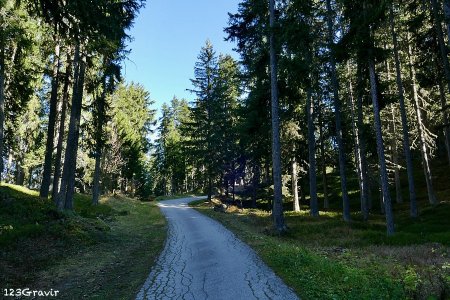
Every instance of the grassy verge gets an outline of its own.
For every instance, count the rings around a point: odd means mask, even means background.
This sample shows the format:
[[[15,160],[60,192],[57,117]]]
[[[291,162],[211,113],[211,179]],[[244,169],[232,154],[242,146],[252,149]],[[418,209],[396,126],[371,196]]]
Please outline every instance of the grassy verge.
[[[175,199],[187,198],[189,197],[202,196],[197,194],[187,193],[189,194],[177,194],[170,196],[158,196],[156,197],[156,201],[161,201]]]
[[[350,225],[341,221],[341,214],[337,212],[321,212],[321,217],[317,219],[311,217],[305,212],[301,213],[287,212],[285,216],[290,231],[284,236],[276,236],[271,233],[272,222],[269,213],[258,209],[238,209],[233,207],[225,213],[216,212],[203,200],[191,204],[201,212],[219,221],[234,232],[237,236],[250,245],[271,268],[289,285],[293,288],[302,299],[449,299],[450,271],[449,255],[450,235],[450,203],[443,203],[434,208],[429,208],[423,211],[419,220],[411,222],[406,214],[397,214],[397,234],[393,237],[387,238],[382,216],[371,216],[371,222],[353,221]],[[356,214],[352,216],[356,220],[360,217]]]
[[[60,290],[60,299],[133,299],[146,278],[155,259],[161,250],[165,239],[166,231],[165,221],[155,204],[142,202],[124,197],[103,197],[99,206],[92,207],[88,196],[76,195],[74,213],[60,213],[55,210],[49,200],[40,199],[35,192],[17,186],[5,185],[0,187],[0,278],[1,288],[23,288]]]

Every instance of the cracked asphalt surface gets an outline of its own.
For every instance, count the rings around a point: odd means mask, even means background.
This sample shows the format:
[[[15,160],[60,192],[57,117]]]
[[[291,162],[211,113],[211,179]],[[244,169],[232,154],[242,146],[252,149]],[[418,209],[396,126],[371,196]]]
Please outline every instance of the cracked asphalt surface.
[[[280,278],[276,276],[272,270],[266,266],[251,248],[236,238],[236,236],[216,221],[201,214],[188,206],[189,202],[200,198],[183,198],[185,199],[167,200],[158,204],[168,221],[169,231],[165,247],[136,298],[137,300],[148,299],[241,299],[298,299],[294,292],[284,284]]]

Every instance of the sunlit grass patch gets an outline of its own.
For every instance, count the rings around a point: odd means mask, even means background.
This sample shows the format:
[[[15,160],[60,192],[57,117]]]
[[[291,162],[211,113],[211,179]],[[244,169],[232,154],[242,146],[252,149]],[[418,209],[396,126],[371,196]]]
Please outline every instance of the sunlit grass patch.
[[[335,218],[339,218],[337,217],[341,218],[342,217],[342,213],[333,211],[321,211],[319,212],[320,216],[324,217]]]
[[[17,195],[21,194],[20,195],[38,196],[39,194],[39,192],[35,190],[31,190],[27,188],[22,186],[5,183],[1,183],[0,186],[0,187],[5,186],[3,187],[7,187],[10,189],[9,193],[4,190],[2,190],[2,194],[7,193],[12,196]]]

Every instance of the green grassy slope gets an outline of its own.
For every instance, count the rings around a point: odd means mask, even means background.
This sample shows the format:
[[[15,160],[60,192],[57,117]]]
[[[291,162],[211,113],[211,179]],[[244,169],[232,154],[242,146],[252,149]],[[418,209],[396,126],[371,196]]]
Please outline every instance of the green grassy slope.
[[[79,299],[86,297],[93,299],[133,299],[146,277],[156,257],[162,249],[166,234],[165,221],[155,205],[123,197],[102,198],[100,205],[94,207],[90,205],[90,198],[85,195],[75,195],[75,211],[71,213],[61,213],[55,210],[50,200],[40,199],[36,192],[12,185],[1,185],[0,191],[0,280],[3,288],[19,288],[23,287],[60,290],[61,299]]]
[[[409,218],[409,209],[407,201],[407,182],[403,187],[404,198],[406,203],[394,205],[396,233],[393,237],[387,237],[383,215],[379,214],[375,204],[369,222],[363,222],[358,211],[352,214],[353,221],[348,224],[343,221],[340,205],[338,178],[330,176],[331,189],[330,198],[332,209],[321,212],[321,218],[313,218],[308,215],[307,206],[302,206],[303,211],[299,214],[288,210],[285,215],[289,230],[287,234],[279,236],[273,234],[270,213],[264,210],[268,205],[262,201],[260,209],[229,209],[227,214],[213,211],[209,204],[199,201],[195,204],[198,210],[216,219],[229,228],[250,245],[275,272],[281,276],[298,294],[303,299],[450,299],[450,176],[447,165],[434,165],[435,187],[441,204],[432,208],[427,202],[425,185],[421,178],[416,179],[419,198],[420,216],[416,221]],[[358,210],[359,195],[353,186],[351,190],[353,211]],[[287,201],[284,208],[292,209],[292,202]],[[377,195],[373,195],[373,199],[377,199]]]

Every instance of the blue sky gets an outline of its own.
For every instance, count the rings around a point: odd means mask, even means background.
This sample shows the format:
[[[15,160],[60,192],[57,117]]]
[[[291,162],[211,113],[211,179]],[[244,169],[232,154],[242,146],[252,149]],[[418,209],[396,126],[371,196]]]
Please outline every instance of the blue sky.
[[[189,78],[193,78],[194,65],[201,48],[207,39],[211,41],[217,53],[231,54],[234,58],[239,58],[233,50],[234,43],[224,41],[225,34],[222,29],[228,25],[228,12],[235,13],[238,7],[239,0],[196,0],[192,1],[180,0],[147,0],[146,7],[142,9],[130,33],[134,40],[129,46],[132,51],[124,65],[123,74],[127,82],[135,81],[142,84],[151,93],[151,99],[156,102],[153,108],[159,108],[164,102],[168,102],[175,96],[192,100],[194,96],[185,90],[192,87]]]

